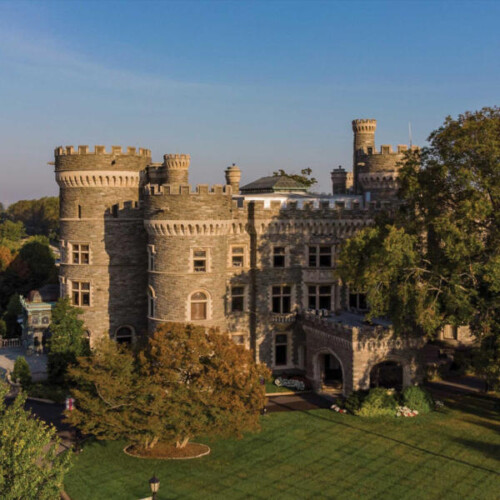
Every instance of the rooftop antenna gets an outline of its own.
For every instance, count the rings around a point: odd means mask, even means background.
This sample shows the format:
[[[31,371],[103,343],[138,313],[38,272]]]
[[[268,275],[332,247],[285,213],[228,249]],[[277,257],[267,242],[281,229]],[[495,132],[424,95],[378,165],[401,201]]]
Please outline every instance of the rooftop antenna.
[[[409,129],[409,143],[411,149],[412,146],[412,134],[411,123],[410,121],[408,125]]]

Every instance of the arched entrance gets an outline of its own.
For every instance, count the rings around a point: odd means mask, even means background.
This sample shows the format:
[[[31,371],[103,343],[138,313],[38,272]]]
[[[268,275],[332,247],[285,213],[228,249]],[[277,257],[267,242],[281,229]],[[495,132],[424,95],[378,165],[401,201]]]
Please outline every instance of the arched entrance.
[[[325,390],[330,390],[341,391],[343,388],[343,369],[342,364],[337,356],[332,351],[328,350],[329,351],[323,351],[317,354],[316,359],[316,377],[319,382],[322,389]]]
[[[393,388],[397,390],[401,390],[403,386],[403,367],[401,363],[392,360],[388,360],[379,363],[373,366],[370,372],[370,387],[378,387]]]

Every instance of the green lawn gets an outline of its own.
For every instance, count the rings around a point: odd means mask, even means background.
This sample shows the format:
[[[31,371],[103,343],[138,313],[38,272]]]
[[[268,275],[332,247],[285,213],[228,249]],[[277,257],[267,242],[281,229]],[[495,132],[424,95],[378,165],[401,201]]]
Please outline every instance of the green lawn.
[[[498,499],[500,495],[500,427],[499,415],[492,400],[466,396],[437,412],[412,419],[370,419],[338,414],[329,410],[277,413],[262,417],[262,433],[248,435],[244,440],[200,440],[212,446],[212,454],[201,459],[184,461],[160,461],[136,459],[122,453],[123,442],[90,442],[81,455],[75,456],[75,465],[65,481],[66,490],[73,500],[138,499],[148,495],[148,480],[154,473],[162,480],[158,499],[304,499],[404,498],[421,499]]]

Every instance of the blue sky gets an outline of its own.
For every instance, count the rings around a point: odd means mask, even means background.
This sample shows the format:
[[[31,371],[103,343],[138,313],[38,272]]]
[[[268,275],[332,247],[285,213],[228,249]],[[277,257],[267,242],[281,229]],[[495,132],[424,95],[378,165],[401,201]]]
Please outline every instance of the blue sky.
[[[191,153],[190,183],[223,183],[223,169],[234,162],[242,168],[244,183],[280,168],[293,172],[309,166],[320,181],[318,191],[330,191],[329,171],[340,164],[351,169],[352,147],[351,119],[356,118],[378,119],[377,144],[408,143],[408,122],[412,123],[413,143],[423,144],[429,133],[443,122],[445,116],[500,103],[500,1],[404,1],[390,2],[206,1],[162,2],[108,1],[0,2],[0,199],[4,203],[58,193],[51,166],[47,165],[57,145],[99,144],[148,147],[153,151],[153,161],[161,161],[163,153]]]

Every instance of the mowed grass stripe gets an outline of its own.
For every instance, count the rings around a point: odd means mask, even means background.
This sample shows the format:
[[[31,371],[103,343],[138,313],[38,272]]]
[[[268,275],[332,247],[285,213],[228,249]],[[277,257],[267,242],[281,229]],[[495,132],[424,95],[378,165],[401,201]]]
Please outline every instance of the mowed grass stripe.
[[[297,499],[310,498],[427,498],[431,499],[466,498],[497,499],[500,480],[500,439],[498,414],[486,405],[474,405],[474,398],[465,398],[465,404],[450,402],[454,407],[413,419],[364,419],[323,410],[271,414],[262,418],[262,433],[246,435],[242,440],[196,439],[211,445],[212,454],[201,459],[186,461],[154,461],[134,459],[121,453],[124,442],[90,442],[75,460],[75,465],[64,485],[73,500],[136,499],[148,496],[148,480],[154,472],[161,480],[159,500],[170,498],[186,499],[269,498]]]

